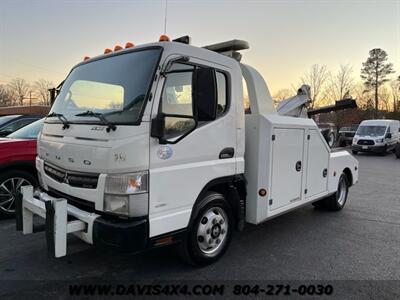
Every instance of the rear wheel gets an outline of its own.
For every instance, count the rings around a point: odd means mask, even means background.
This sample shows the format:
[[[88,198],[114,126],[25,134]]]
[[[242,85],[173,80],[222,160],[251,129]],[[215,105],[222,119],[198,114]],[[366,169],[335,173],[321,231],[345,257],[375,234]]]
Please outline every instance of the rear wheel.
[[[400,144],[397,144],[396,148],[395,149],[395,153],[397,158],[400,159]]]
[[[15,215],[15,203],[16,197],[21,191],[21,187],[24,186],[31,185],[35,187],[38,185],[36,178],[31,174],[25,171],[6,171],[0,175],[0,213],[4,215]]]
[[[349,183],[348,179],[345,173],[342,173],[339,179],[337,191],[336,193],[328,197],[313,203],[314,206],[329,210],[336,211],[340,210],[345,206],[347,199],[348,195]]]
[[[200,202],[195,210],[196,215],[193,216],[193,221],[189,227],[187,236],[180,246],[180,253],[182,258],[188,263],[195,265],[206,265],[215,262],[224,254],[230,243],[233,220],[232,210],[222,194],[211,192],[206,194],[204,198]]]
[[[332,132],[331,131],[328,135],[328,144],[330,148],[333,148],[335,144],[335,134]]]

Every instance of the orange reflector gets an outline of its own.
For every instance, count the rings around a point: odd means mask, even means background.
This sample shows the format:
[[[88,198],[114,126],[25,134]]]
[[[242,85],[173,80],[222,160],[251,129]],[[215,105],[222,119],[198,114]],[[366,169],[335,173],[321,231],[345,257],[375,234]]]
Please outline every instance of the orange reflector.
[[[114,48],[114,51],[118,51],[123,49],[120,45],[116,45]]]
[[[109,48],[105,48],[104,50],[104,54],[106,54],[111,52],[113,51]]]
[[[135,46],[133,43],[129,42],[128,41],[125,45],[125,48],[131,48]]]
[[[83,60],[85,61],[91,58],[88,56],[84,56]]]
[[[159,42],[170,41],[170,38],[166,35],[161,35],[159,39]]]
[[[173,237],[171,236],[167,236],[169,237],[166,237],[159,239],[154,242],[154,246],[160,246],[169,244],[173,242]]]

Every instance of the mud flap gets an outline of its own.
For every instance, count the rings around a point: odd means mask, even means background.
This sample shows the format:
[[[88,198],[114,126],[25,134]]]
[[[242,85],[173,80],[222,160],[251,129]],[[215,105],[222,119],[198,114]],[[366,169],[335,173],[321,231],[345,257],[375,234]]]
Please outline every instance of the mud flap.
[[[234,209],[236,215],[235,216],[237,221],[236,228],[238,231],[242,231],[244,229],[245,221],[245,212],[244,201],[240,199],[240,197],[236,187],[232,185],[230,185],[228,190],[230,203],[231,203]]]

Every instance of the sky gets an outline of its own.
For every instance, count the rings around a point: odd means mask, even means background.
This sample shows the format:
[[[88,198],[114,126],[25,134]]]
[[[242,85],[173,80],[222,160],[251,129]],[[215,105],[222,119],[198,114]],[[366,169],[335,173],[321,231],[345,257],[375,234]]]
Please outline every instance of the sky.
[[[396,71],[391,77],[400,76],[400,0],[377,0],[351,1],[335,0],[328,1],[304,0],[261,0],[255,1],[167,0],[167,35],[174,38],[185,35],[191,35],[193,45],[201,46],[232,39],[242,39],[249,42],[250,49],[242,52],[244,62],[258,69],[266,81],[272,94],[281,89],[297,85],[302,74],[314,64],[326,65],[329,70],[335,72],[341,64],[349,64],[353,66],[355,79],[359,79],[361,64],[367,59],[369,50],[379,47],[385,50]],[[64,79],[71,67],[82,60],[85,55],[94,56],[103,53],[104,48],[112,48],[117,44],[124,45],[128,41],[138,44],[155,42],[164,31],[166,0],[139,1],[129,0],[63,0],[0,0],[0,84],[9,82],[12,78],[20,77],[32,82],[41,78],[58,83]]]

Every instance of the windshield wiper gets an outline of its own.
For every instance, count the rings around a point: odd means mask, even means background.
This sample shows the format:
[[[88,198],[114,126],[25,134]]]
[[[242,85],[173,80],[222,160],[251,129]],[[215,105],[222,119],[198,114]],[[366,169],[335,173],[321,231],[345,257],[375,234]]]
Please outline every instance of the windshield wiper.
[[[63,124],[63,125],[62,129],[64,130],[69,128],[70,126],[68,119],[62,114],[54,112],[51,113],[46,116],[46,118],[51,117],[57,117]]]
[[[103,114],[94,112],[89,110],[75,115],[76,116],[86,116],[95,117],[99,119],[102,123],[103,124],[107,126],[106,131],[109,132],[112,130],[114,131],[116,130],[116,126],[108,121],[107,120],[104,116]]]

